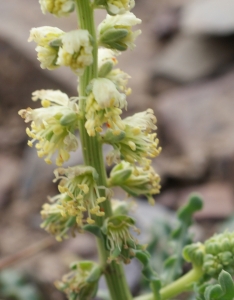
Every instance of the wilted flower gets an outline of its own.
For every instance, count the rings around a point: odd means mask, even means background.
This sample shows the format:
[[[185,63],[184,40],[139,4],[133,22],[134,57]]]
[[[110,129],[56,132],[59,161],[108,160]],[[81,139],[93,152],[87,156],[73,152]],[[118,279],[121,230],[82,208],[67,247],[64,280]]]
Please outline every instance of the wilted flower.
[[[102,126],[104,123],[108,123],[108,126],[116,130],[123,129],[124,126],[119,115],[122,113],[122,108],[126,108],[127,104],[126,99],[126,95],[118,91],[114,83],[108,79],[104,78],[98,78],[92,80],[89,89],[91,90],[89,96],[87,97],[86,110],[86,116],[85,114],[87,120],[85,124],[87,131],[90,136],[95,136],[96,132],[102,132]]]
[[[136,249],[138,243],[136,239],[132,235],[129,230],[132,229],[139,234],[139,230],[135,226],[135,221],[131,217],[124,215],[115,215],[105,220],[105,222],[102,228],[103,233],[106,235],[106,244],[107,248],[110,252],[109,262],[113,260],[121,261],[121,260],[125,263],[129,263],[131,258],[135,255],[132,249]]]
[[[63,241],[61,240],[68,237],[68,232],[70,231],[72,236],[74,237],[75,236],[75,232],[79,229],[77,224],[76,221],[76,217],[72,216],[72,217],[64,215],[60,204],[56,203],[50,204],[45,203],[47,204],[44,204],[41,211],[41,214],[43,221],[42,225],[41,223],[41,228],[43,228],[48,232],[56,237],[57,241]]]
[[[62,165],[64,161],[66,161],[70,158],[69,152],[77,150],[78,144],[77,139],[74,134],[74,132],[78,125],[78,117],[79,117],[77,104],[70,100],[69,100],[68,96],[60,91],[46,90],[42,90],[33,92],[33,100],[35,101],[41,99],[43,108],[33,109],[29,108],[20,110],[18,114],[28,122],[32,121],[31,126],[31,131],[28,127],[26,131],[30,138],[33,138],[27,144],[32,147],[34,142],[38,141],[35,147],[37,148],[39,157],[46,156],[45,161],[50,164],[52,155],[57,151],[58,153],[56,161],[56,165]]]
[[[97,291],[98,283],[100,277],[102,273],[100,266],[94,262],[90,261],[83,261],[79,262],[75,262],[70,266],[71,272],[63,276],[62,281],[55,282],[56,287],[67,294],[69,300],[84,299],[90,299],[95,297]]]
[[[44,14],[47,12],[53,14],[58,17],[67,16],[75,9],[75,5],[74,0],[39,0],[40,6],[41,4],[41,9]]]
[[[41,68],[44,69],[46,68],[50,70],[54,69],[58,67],[57,60],[59,48],[60,40],[64,33],[63,31],[55,27],[43,26],[44,27],[33,28],[31,29],[29,38],[28,40],[29,42],[33,41],[37,43],[36,51],[38,52],[38,56],[37,54],[38,59],[41,63]]]
[[[68,66],[79,76],[83,75],[85,68],[93,63],[93,57],[92,52],[93,48],[91,42],[90,36],[88,30],[78,29],[80,30],[75,30],[64,34],[61,39],[62,45],[59,50],[57,64],[59,65]]]
[[[136,25],[141,23],[141,20],[137,18],[132,12],[127,12],[121,15],[111,16],[107,15],[106,19],[98,26],[99,44],[103,46],[111,49],[115,49],[119,51],[123,51],[129,49],[127,48],[133,49],[135,46],[134,42],[136,38],[141,32],[140,30],[132,32],[132,26]]]
[[[112,186],[119,186],[122,188],[128,193],[133,196],[137,196],[144,195],[147,197],[150,204],[154,204],[154,200],[152,195],[159,193],[160,189],[160,179],[159,175],[155,173],[154,168],[150,167],[146,170],[143,168],[134,166],[127,162],[123,161],[121,163],[115,166],[112,170],[110,174],[109,184]]]

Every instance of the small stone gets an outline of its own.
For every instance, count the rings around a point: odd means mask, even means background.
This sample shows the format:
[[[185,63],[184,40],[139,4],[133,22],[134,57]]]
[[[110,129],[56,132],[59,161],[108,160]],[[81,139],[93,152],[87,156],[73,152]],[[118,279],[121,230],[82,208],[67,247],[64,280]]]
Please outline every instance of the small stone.
[[[155,56],[153,65],[151,69],[151,84],[154,85],[158,80],[167,79],[173,83],[179,83],[184,84],[198,80],[216,73],[226,65],[233,60],[234,50],[233,41],[228,39],[223,39],[221,40],[209,37],[196,36],[192,36],[184,34],[180,34],[174,38],[171,42],[166,45],[161,52]]]
[[[234,122],[233,116],[234,106],[233,98],[234,96],[233,88],[234,76],[234,69],[223,77],[213,80],[208,81],[189,87],[175,89],[171,92],[164,93],[155,103],[155,109],[158,120],[159,136],[160,139],[160,129],[163,134],[161,141],[161,145],[163,150],[159,158],[154,161],[158,173],[164,177],[169,177],[187,181],[200,179],[205,176],[209,172],[210,176],[214,178],[220,175],[223,180],[233,180],[234,160],[233,162],[234,144],[233,134]]]
[[[183,7],[181,13],[181,29],[185,32],[191,34],[197,34],[218,35],[225,36],[230,35],[234,33],[234,17],[233,19],[234,11],[234,4],[233,0],[197,0],[195,1],[188,1]]]

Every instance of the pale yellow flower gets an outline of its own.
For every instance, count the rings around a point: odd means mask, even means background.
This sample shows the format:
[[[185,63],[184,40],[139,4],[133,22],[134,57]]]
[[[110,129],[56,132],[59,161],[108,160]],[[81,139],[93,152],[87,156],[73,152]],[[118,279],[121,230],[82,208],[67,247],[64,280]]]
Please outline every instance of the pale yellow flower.
[[[68,66],[79,76],[83,75],[85,68],[93,63],[93,57],[92,53],[93,47],[92,48],[89,32],[86,30],[78,29],[80,30],[75,30],[64,34],[61,39],[62,45],[59,50],[57,64],[62,66]]]
[[[90,136],[94,136],[98,132],[102,132],[102,125],[107,122],[107,126],[117,130],[125,128],[121,120],[120,115],[122,113],[122,109],[127,107],[126,96],[124,93],[120,93],[117,89],[114,83],[108,79],[104,78],[97,78],[92,81],[90,85],[91,92],[87,98],[86,107],[86,113],[85,115],[87,120],[85,124],[87,131]]]
[[[37,57],[41,64],[41,68],[44,69],[48,68],[47,69],[51,70],[56,68],[60,66],[57,63],[58,52],[59,50],[58,42],[64,33],[63,31],[55,27],[43,26],[44,27],[33,28],[31,29],[30,34],[28,41],[30,42],[33,41],[37,43],[36,52],[37,50],[38,54]]]
[[[43,107],[35,109],[28,108],[19,111],[20,116],[25,119],[25,122],[31,122],[31,129],[27,128],[26,132],[31,139],[27,144],[32,147],[34,142],[38,141],[35,146],[39,157],[46,156],[45,160],[48,164],[52,163],[51,158],[54,153],[57,152],[56,164],[60,166],[61,165],[70,158],[69,152],[77,150],[78,142],[74,133],[78,126],[79,113],[77,104],[69,99],[67,95],[59,91],[45,90],[33,92],[33,100],[35,101],[41,98],[42,106]]]
[[[75,7],[75,3],[74,0],[39,0],[40,6],[41,4],[41,9],[44,14],[46,14],[46,12],[53,14],[58,17],[67,16],[73,11]]]

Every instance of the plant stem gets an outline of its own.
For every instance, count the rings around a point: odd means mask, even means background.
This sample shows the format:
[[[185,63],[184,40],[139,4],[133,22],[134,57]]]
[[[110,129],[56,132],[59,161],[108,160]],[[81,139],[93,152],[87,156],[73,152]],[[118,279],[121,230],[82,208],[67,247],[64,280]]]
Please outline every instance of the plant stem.
[[[170,284],[166,286],[160,290],[161,300],[165,300],[170,299],[182,293],[183,292],[191,290],[192,286],[193,283],[198,281],[201,277],[203,274],[203,272],[201,268],[194,268],[186,274]],[[154,295],[152,294],[146,294],[148,295],[144,295],[134,298],[134,300],[154,300]]]
[[[84,160],[86,165],[94,167],[99,175],[99,178],[97,184],[100,186],[107,186],[106,174],[102,151],[102,146],[98,138],[98,135],[94,137],[89,136],[85,128],[85,110],[86,100],[82,97],[86,97],[86,87],[93,78],[97,78],[98,69],[97,60],[98,46],[97,48],[96,32],[94,22],[94,13],[89,0],[76,0],[76,7],[78,16],[79,28],[88,30],[93,40],[93,64],[86,68],[83,76],[79,78],[79,95],[81,98],[79,105],[80,111],[83,116],[79,123],[80,136]],[[100,262],[104,270],[104,273],[112,300],[131,300],[132,298],[122,265],[115,262],[107,264],[107,260],[109,255],[103,242],[99,238],[97,240]],[[98,226],[102,226],[104,219],[110,217],[112,214],[111,204],[109,200],[107,200],[100,204],[102,210],[105,211],[105,217],[96,217],[95,220]],[[105,196],[105,191],[100,191],[101,196]]]

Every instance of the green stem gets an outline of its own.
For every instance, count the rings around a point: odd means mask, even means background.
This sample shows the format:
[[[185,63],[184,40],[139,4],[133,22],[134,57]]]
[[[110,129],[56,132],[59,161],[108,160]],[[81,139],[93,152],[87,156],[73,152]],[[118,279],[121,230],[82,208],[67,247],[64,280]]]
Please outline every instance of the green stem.
[[[79,95],[81,99],[79,105],[81,116],[85,114],[86,99],[82,98],[86,96],[86,87],[93,78],[97,78],[98,69],[97,60],[98,46],[97,48],[96,32],[94,22],[94,13],[89,0],[76,0],[76,5],[78,17],[79,28],[88,30],[93,40],[93,64],[86,69],[83,76],[79,78]],[[114,262],[107,264],[107,261],[109,254],[106,250],[104,243],[99,238],[97,240],[100,262],[103,267],[106,280],[112,300],[131,300],[132,298],[122,265]],[[94,167],[99,174],[99,178],[97,184],[100,186],[107,186],[106,171],[102,151],[102,145],[98,137],[89,137],[85,128],[85,116],[79,121],[80,136],[84,160],[86,165]],[[112,213],[111,205],[110,201],[101,202],[101,207],[105,212],[105,217],[96,217],[95,219],[98,226],[102,226],[104,219],[110,217]],[[100,192],[101,196],[105,196],[105,192],[104,190]]]
[[[161,300],[166,300],[175,297],[183,292],[188,291],[192,289],[192,284],[196,282],[200,279],[203,274],[203,272],[201,268],[193,268],[193,269],[183,276],[181,277],[177,280],[166,286],[160,290]],[[144,295],[134,298],[134,300],[154,300],[154,295],[152,294],[146,294],[148,295]]]

